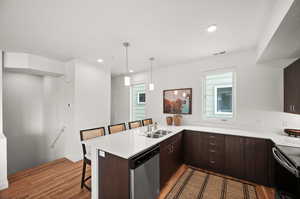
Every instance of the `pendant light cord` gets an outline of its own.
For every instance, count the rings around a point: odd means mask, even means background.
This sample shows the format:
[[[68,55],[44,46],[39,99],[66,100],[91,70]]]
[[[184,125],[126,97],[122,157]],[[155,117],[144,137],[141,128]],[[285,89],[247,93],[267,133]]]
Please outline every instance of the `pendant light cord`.
[[[126,48],[126,72],[128,75],[129,70],[128,65],[128,45]]]
[[[124,42],[123,45],[125,47],[126,59],[126,74],[130,73],[129,72],[129,70],[128,63],[129,63],[128,58],[128,48],[130,44],[128,42]]]
[[[151,82],[149,83],[153,83],[152,80],[153,82],[152,76],[153,76],[152,72],[153,74],[153,64],[154,58],[152,57],[148,60],[150,60],[150,80]]]
[[[152,72],[153,69],[152,68],[153,66],[152,61],[151,59],[151,63],[150,70],[151,70],[150,74],[150,78],[151,82],[149,83],[153,83],[152,80],[153,82],[152,75],[153,70]]]

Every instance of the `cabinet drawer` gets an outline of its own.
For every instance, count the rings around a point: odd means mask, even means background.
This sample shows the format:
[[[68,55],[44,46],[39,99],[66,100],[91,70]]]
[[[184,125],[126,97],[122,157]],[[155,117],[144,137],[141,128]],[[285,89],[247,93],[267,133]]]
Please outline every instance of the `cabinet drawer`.
[[[224,169],[224,157],[222,157],[222,154],[213,153],[209,153],[208,162],[207,161],[208,167],[208,169],[216,172],[220,172],[222,173]]]

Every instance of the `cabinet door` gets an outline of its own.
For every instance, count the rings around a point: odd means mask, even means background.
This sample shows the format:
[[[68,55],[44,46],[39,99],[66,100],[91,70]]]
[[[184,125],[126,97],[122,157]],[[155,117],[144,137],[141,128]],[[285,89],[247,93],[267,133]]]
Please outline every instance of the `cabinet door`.
[[[300,114],[300,87],[299,89],[300,81],[300,59],[284,69],[284,111],[290,113],[295,113]]]
[[[267,140],[262,139],[250,138],[245,138],[245,179],[256,183],[264,185],[268,185],[268,176],[269,178],[268,172],[269,160],[268,156],[268,152],[269,146],[268,148]]]
[[[238,178],[243,179],[245,174],[244,168],[244,139],[243,137],[235,136],[225,136],[225,174],[229,175],[230,176]]]
[[[160,144],[160,187],[162,188],[169,179],[171,177],[170,162],[172,162],[171,153],[171,144],[165,141]]]
[[[190,165],[196,167],[203,168],[204,164],[204,160],[205,158],[203,155],[203,144],[202,133],[195,132],[191,131],[185,131],[183,136],[184,160],[185,164]]]
[[[183,163],[183,149],[182,145],[183,147],[182,140],[182,133],[178,133],[180,134],[177,134],[173,143],[172,142],[173,146],[172,146],[173,148],[172,155],[174,162],[172,168],[173,166],[173,172],[176,172],[178,169]]]

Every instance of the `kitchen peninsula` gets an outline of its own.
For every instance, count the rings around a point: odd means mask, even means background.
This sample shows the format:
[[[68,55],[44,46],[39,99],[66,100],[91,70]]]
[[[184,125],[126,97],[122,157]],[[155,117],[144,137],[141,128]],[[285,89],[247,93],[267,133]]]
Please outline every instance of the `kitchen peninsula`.
[[[146,128],[143,127],[93,139],[82,142],[89,147],[92,153],[92,199],[105,198],[130,198],[131,191],[130,182],[130,160],[142,153],[156,146],[160,146],[160,186],[161,188],[164,184],[181,163],[207,169],[235,177],[270,186],[273,184],[273,175],[272,170],[273,160],[271,150],[273,145],[279,145],[296,147],[300,147],[300,140],[294,139],[287,136],[282,133],[269,132],[259,132],[240,130],[194,126],[182,126],[178,127],[170,126],[163,126],[158,128],[172,132],[159,138],[149,138],[145,136]],[[167,168],[164,164],[164,160],[168,158],[168,154],[173,154],[173,162],[167,161]],[[244,162],[248,162],[250,166],[245,168],[241,166]],[[242,151],[247,152],[245,155],[238,155]],[[213,151],[208,143],[212,143],[214,147]],[[165,152],[164,148],[168,149]]]

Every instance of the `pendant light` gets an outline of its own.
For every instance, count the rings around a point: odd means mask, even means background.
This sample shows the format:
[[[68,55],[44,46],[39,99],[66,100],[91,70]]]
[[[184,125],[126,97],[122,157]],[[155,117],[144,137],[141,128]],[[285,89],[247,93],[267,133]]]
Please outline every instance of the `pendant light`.
[[[152,56],[150,59],[149,57],[150,63],[150,78],[149,89],[150,91],[154,90],[154,86],[152,77],[153,73],[152,75],[153,72],[152,69],[153,71],[152,67],[153,69],[153,63],[154,59]]]
[[[126,57],[126,70],[124,78],[124,85],[126,86],[130,86],[131,82],[131,79],[129,75],[128,59],[128,47],[130,46],[129,42],[124,42],[123,45],[125,47]]]

